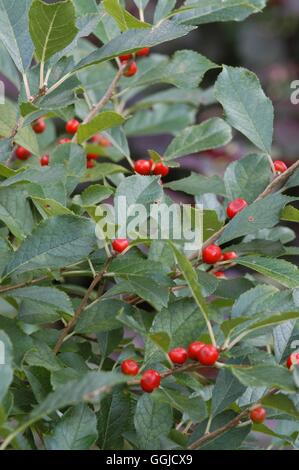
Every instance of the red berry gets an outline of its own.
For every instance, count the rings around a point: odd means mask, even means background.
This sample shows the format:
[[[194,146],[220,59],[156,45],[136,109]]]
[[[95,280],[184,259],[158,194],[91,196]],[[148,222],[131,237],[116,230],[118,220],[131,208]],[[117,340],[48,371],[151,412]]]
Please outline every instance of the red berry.
[[[153,172],[156,175],[160,175],[164,177],[168,175],[169,171],[169,168],[161,162],[155,164]]]
[[[188,355],[190,359],[196,360],[198,357],[198,353],[200,349],[204,346],[205,346],[205,343],[199,341],[195,341],[189,345],[188,351]]]
[[[134,61],[130,63],[124,72],[124,76],[128,77],[132,77],[133,76],[138,72],[138,68],[136,62]]]
[[[238,258],[238,256],[236,252],[232,251],[230,252],[224,253],[223,256],[223,261],[227,261],[232,260]]]
[[[220,247],[214,244],[212,244],[207,247],[203,249],[202,256],[204,263],[211,264],[213,264],[221,260],[222,256],[222,251]]]
[[[187,352],[184,348],[180,347],[179,347],[171,350],[168,354],[169,357],[172,362],[177,364],[181,364],[185,363],[188,357],[188,353]]]
[[[122,253],[129,245],[129,241],[126,239],[117,239],[112,242],[112,246],[115,252]]]
[[[87,154],[86,158],[90,161],[91,160],[97,160],[98,156],[97,154]]]
[[[139,160],[135,162],[134,167],[135,172],[141,175],[149,175],[151,171],[152,167],[152,165],[151,161],[145,160]]]
[[[46,128],[46,124],[44,120],[42,118],[38,118],[32,125],[32,128],[36,134],[40,134],[44,132]]]
[[[86,165],[87,168],[90,169],[94,167],[95,165],[94,161],[92,160],[87,160]]]
[[[294,365],[299,365],[299,353],[297,352],[291,353],[287,360],[287,366],[289,369]]]
[[[276,160],[275,162],[274,160],[274,167],[276,172],[279,173],[285,173],[283,172],[287,171],[288,167],[287,166],[284,162],[280,160]]]
[[[218,278],[225,278],[225,273],[222,271],[216,271],[215,273],[214,271],[214,276],[216,276]]]
[[[250,418],[252,421],[253,422],[259,424],[263,423],[266,417],[266,410],[262,407],[256,407],[250,411]]]
[[[144,48],[143,48],[136,52],[136,56],[140,56],[138,57],[144,56],[148,56],[150,53],[150,48],[146,47]]]
[[[61,139],[60,139],[58,143],[61,145],[68,143],[72,142],[71,141],[71,139],[69,138],[63,138]]]
[[[122,362],[121,367],[123,373],[127,375],[133,375],[133,376],[137,375],[139,371],[139,367],[137,363],[133,360],[126,360]]]
[[[241,211],[246,207],[248,206],[248,204],[245,200],[241,198],[238,198],[231,202],[230,202],[227,208],[227,214],[229,218],[233,218],[234,217]]]
[[[74,119],[69,121],[68,121],[65,128],[67,133],[72,134],[76,134],[77,131],[80,124],[78,120]]]
[[[160,386],[161,378],[160,374],[155,370],[147,370],[142,376],[140,383],[141,387],[144,391],[148,393],[152,393],[154,389],[158,388]]]
[[[31,152],[25,148],[21,146],[18,146],[16,150],[16,155],[19,160],[23,160],[24,161],[28,159],[31,155]]]
[[[126,62],[132,59],[133,58],[133,54],[129,53],[130,54],[126,54],[119,56],[120,61],[122,62]]]
[[[49,155],[43,155],[40,159],[40,165],[43,166],[48,166],[49,164]]]
[[[204,345],[198,352],[197,357],[199,362],[203,365],[210,366],[214,365],[217,360],[218,360],[219,354],[219,353],[216,347],[212,345]]]
[[[109,139],[108,139],[103,136],[99,134],[97,134],[91,138],[91,141],[96,144],[98,144],[103,147],[111,147],[112,145]]]

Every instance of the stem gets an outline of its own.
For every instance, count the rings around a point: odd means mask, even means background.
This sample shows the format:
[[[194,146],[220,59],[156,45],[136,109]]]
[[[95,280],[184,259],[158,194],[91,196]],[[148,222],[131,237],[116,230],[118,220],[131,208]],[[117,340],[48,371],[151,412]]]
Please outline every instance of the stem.
[[[45,83],[44,74],[44,65],[45,67],[44,61],[41,61],[40,66],[40,82],[39,86],[41,90],[43,88]]]
[[[95,287],[101,282],[114,256],[109,257],[111,258],[107,258],[107,259],[102,270],[96,275],[86,292],[80,304],[76,310],[74,315],[62,331],[53,350],[55,354],[58,354],[64,341],[71,331],[76,324],[78,319],[82,312],[86,307],[90,296]]]
[[[117,84],[121,78],[125,69],[127,68],[127,64],[122,64],[119,69],[114,78],[103,97],[101,99],[92,109],[86,117],[83,122],[83,124],[85,124],[91,121],[106,105],[110,100],[114,92],[117,85]]]
[[[23,75],[23,79],[26,95],[28,101],[31,101],[32,97],[30,89],[30,87],[27,75],[26,74],[25,72]]]
[[[144,11],[142,7],[139,8],[139,13],[140,21],[145,22]]]
[[[54,91],[55,90],[71,76],[72,74],[73,73],[69,72],[59,80],[47,90],[46,95],[47,95]]]
[[[47,86],[50,75],[52,71],[52,69],[50,66],[49,69],[47,71],[45,78],[44,85],[45,85]]]

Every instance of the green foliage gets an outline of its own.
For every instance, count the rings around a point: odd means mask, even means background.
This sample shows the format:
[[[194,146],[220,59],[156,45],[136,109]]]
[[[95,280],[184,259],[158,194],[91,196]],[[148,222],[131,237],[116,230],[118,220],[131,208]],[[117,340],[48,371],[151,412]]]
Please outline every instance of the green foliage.
[[[274,113],[257,77],[246,69],[216,64],[196,51],[180,50],[169,56],[153,50],[148,57],[134,56],[139,70],[134,77],[123,76],[118,56],[177,40],[206,22],[240,21],[264,9],[265,0],[187,0],[177,9],[175,0],[158,0],[152,15],[147,0],[134,0],[139,17],[126,10],[126,1],[63,0],[50,4],[42,0],[0,0],[0,72],[18,89],[18,100],[0,105],[0,448],[62,450],[183,449],[228,450],[253,448],[253,430],[265,435],[273,448],[298,447],[299,385],[298,365],[289,369],[284,365],[299,341],[299,274],[294,257],[299,249],[290,245],[296,235],[283,222],[299,223],[297,199],[291,195],[299,182],[298,163],[283,176],[274,175],[270,164]],[[172,192],[183,192],[193,203],[202,204],[202,236],[205,247],[216,242],[225,252],[235,251],[238,258],[205,265],[198,249],[188,250],[181,239],[169,236],[158,240],[147,236],[147,223],[154,220],[159,230],[173,202]],[[232,127],[245,137],[244,154],[228,166],[223,175],[180,173],[181,157],[225,149],[236,138]],[[181,366],[172,364],[167,354],[170,348],[187,347],[196,340],[218,346],[220,357],[209,369],[192,360]],[[129,248],[121,254],[112,251],[110,236],[99,237],[102,220],[110,230],[128,225]],[[275,430],[263,424],[252,426],[248,421],[250,407],[261,403],[275,422]],[[161,386],[151,394],[143,393],[139,382],[144,370],[155,369],[162,375]],[[71,142],[59,144],[66,121],[77,118],[80,124]],[[227,203],[237,198],[244,198],[249,205],[229,221],[226,216]],[[135,160],[149,157],[155,162],[152,173],[144,176],[133,171]],[[121,363],[128,358],[137,361],[141,369],[135,378],[122,374]],[[130,138],[147,136],[143,155],[134,156]],[[108,201],[122,215],[121,223],[104,219]],[[205,121],[199,112],[211,103],[223,111],[223,119],[218,112]],[[210,70],[219,75],[211,89],[205,90],[199,85]],[[146,210],[142,220],[142,233],[137,239],[135,204]],[[46,132],[37,136],[31,125],[40,117],[46,121]],[[26,160],[17,160],[15,150],[21,144],[33,154]],[[171,170],[166,180],[155,173],[162,162]],[[193,229],[198,211],[193,204],[188,220]],[[168,135],[164,149],[157,145],[155,135]],[[41,166],[38,158],[43,154],[49,155],[49,166]],[[101,44],[97,47],[86,39],[92,32]],[[160,219],[148,212],[152,206],[161,210]],[[172,228],[177,228],[176,212],[169,222]],[[227,278],[216,278],[215,271],[224,270]]]

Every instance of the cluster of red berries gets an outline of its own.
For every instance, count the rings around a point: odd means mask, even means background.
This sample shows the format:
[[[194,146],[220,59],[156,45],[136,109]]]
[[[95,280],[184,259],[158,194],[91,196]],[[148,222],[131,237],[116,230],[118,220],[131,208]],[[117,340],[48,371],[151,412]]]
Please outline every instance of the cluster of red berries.
[[[134,59],[134,54],[129,53],[119,56],[119,58],[122,64],[128,64],[128,66],[125,70],[124,72],[124,76],[128,77],[132,77],[133,76],[138,72],[138,68],[136,62],[132,59]],[[146,47],[136,52],[136,57],[139,57],[148,56],[150,52],[150,48]]]
[[[216,244],[212,244],[203,249],[202,256],[204,263],[209,264],[214,264],[223,261],[232,261],[238,257],[237,253],[233,251],[223,253],[221,248],[217,245]]]
[[[162,162],[155,163],[151,160],[137,160],[134,165],[134,169],[136,173],[144,176],[152,174],[157,175],[164,177],[168,175],[169,171],[169,167],[168,167]]]
[[[181,365],[185,363],[188,358],[199,361],[201,365],[212,366],[218,361],[219,353],[216,347],[212,345],[208,345],[199,341],[190,344],[188,350],[181,347],[175,348],[170,351],[168,355],[172,363]],[[160,386],[161,376],[156,370],[148,370],[142,374],[140,382],[141,387],[145,392],[150,393]],[[135,360],[124,360],[121,365],[121,369],[124,374],[134,376],[139,373],[139,366]]]

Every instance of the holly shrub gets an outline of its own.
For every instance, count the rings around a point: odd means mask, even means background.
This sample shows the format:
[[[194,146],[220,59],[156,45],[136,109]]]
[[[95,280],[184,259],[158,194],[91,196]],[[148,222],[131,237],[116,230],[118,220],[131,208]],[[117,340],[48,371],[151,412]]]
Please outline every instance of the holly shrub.
[[[155,51],[155,46],[183,37],[206,22],[239,21],[262,11],[267,0],[159,0],[149,4],[148,0],[135,0],[136,10],[128,11],[123,0],[68,0],[49,3],[41,0],[0,0],[1,71],[19,91],[17,103],[7,97],[2,101],[0,117],[0,296],[0,444],[2,449],[240,449],[298,447],[299,385],[298,363],[299,271],[292,260],[299,252],[292,242],[295,234],[285,223],[299,221],[293,189],[299,184],[299,160],[287,168],[284,163],[271,161],[274,110],[256,75],[247,69],[217,64],[193,50],[179,50],[169,57]],[[107,201],[117,206],[122,196],[128,203],[168,208],[177,190],[193,200],[191,223],[200,212],[203,243],[191,249],[179,239],[126,235],[109,236],[113,223],[103,218]],[[246,145],[243,157],[228,165],[223,177],[180,173],[180,157],[223,148],[242,133]],[[152,136],[142,156],[131,155],[129,137]],[[219,115],[201,119],[202,109],[218,102]],[[198,88],[205,74],[213,68],[214,85],[207,89]],[[156,140],[159,134],[169,135],[169,145],[162,151]],[[133,213],[124,215],[127,224]]]

